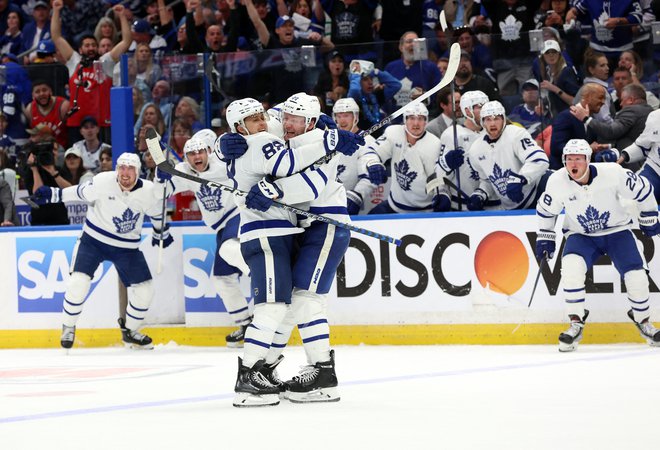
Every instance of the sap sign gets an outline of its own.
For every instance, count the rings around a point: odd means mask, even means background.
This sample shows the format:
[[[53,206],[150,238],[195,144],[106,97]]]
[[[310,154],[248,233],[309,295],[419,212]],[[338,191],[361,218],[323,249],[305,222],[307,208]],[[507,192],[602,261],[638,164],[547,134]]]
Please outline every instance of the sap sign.
[[[16,238],[16,256],[18,299],[18,313],[61,312],[64,295],[68,278],[73,251],[77,238],[73,236],[64,236],[62,237],[50,237]],[[110,263],[105,262],[98,268],[92,281],[90,293],[94,290],[99,280],[103,277],[110,267]]]
[[[225,312],[226,310],[223,303],[218,296],[211,279],[214,260],[214,253],[216,249],[216,238],[214,234],[184,234],[183,240],[184,279],[185,311],[190,312]]]

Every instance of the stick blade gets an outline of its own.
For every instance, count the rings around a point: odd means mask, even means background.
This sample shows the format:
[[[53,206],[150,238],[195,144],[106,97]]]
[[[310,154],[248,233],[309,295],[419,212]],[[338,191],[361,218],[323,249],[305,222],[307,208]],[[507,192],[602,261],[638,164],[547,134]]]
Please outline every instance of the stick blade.
[[[442,30],[445,31],[447,30],[447,23],[444,9],[443,9],[440,14],[440,22]]]
[[[166,161],[166,158],[161,147],[160,142],[160,137],[156,130],[152,128],[148,128],[145,133],[147,148],[157,166],[161,164],[161,163]]]
[[[39,209],[40,207],[38,204],[33,201],[31,196],[26,196],[24,197],[20,197],[21,200],[33,209]]]
[[[459,65],[460,65],[461,51],[460,45],[458,43],[454,43],[451,47],[447,69],[441,81],[440,86],[440,90],[444,87],[449,85],[454,79],[456,75]]]

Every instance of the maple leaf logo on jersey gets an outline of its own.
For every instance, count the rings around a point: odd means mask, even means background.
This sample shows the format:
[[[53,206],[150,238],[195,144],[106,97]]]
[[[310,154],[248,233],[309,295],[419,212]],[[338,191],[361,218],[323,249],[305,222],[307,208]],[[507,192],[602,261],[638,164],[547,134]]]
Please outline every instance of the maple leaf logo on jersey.
[[[345,172],[346,168],[346,166],[342,164],[339,164],[337,167],[337,173],[336,180],[340,182],[341,182],[341,175]]]
[[[121,234],[125,234],[135,230],[140,213],[135,213],[129,208],[127,208],[122,215],[121,218],[115,217],[112,218],[112,221],[115,226],[117,233]]]
[[[492,175],[487,176],[489,180],[497,190],[501,196],[506,196],[506,192],[507,180],[510,174],[510,170],[502,171],[498,164],[494,164],[493,171]]]
[[[502,40],[507,41],[514,41],[520,39],[520,31],[522,27],[522,22],[518,21],[513,15],[508,15],[504,21],[499,23],[499,26],[502,33]]]
[[[586,210],[585,215],[578,215],[577,218],[578,221],[583,228],[586,233],[593,233],[607,228],[608,223],[610,216],[610,212],[605,212],[601,215],[597,209],[590,205]]]
[[[199,190],[196,194],[197,198],[202,205],[205,210],[212,212],[219,211],[222,207],[222,193],[220,188],[216,188],[214,189],[205,184],[202,184]]]
[[[596,21],[594,18],[593,22],[597,41],[605,42],[609,41],[613,39],[613,31],[605,27],[606,24],[610,17],[607,12],[603,11]]]
[[[417,177],[417,173],[413,171],[409,171],[410,168],[408,162],[404,159],[399,162],[400,163],[395,163],[394,166],[397,181],[399,185],[402,189],[406,191],[410,191],[410,187],[412,183]]]

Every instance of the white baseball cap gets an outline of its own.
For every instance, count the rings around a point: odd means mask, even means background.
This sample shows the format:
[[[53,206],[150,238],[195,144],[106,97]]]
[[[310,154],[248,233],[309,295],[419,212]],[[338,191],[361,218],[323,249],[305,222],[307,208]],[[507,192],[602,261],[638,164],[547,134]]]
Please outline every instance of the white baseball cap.
[[[70,147],[72,148],[67,149],[64,155],[65,158],[69,156],[70,155],[74,155],[80,158],[82,158],[82,151],[80,148],[74,147]]]
[[[543,46],[542,54],[544,54],[549,51],[552,50],[556,51],[561,54],[561,48],[559,44],[556,40],[546,40],[544,43],[544,48]]]

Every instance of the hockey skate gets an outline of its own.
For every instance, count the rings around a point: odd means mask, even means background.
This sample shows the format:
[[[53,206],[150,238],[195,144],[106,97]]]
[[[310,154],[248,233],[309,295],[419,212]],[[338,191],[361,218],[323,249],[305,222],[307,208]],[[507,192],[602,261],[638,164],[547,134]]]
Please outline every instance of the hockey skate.
[[[584,325],[589,314],[589,311],[585,309],[584,315],[581,320],[578,315],[570,315],[571,321],[569,329],[559,335],[559,352],[571,352],[576,350],[579,342],[580,342],[583,336],[583,331]]]
[[[648,318],[643,321],[639,323],[635,321],[633,311],[629,310],[627,314],[630,319],[634,322],[641,335],[643,339],[645,339],[650,346],[660,347],[660,330],[654,327]]]
[[[276,368],[284,358],[281,354],[274,363],[269,364],[265,363],[261,366],[260,372],[264,377],[268,381],[279,389],[280,393],[280,398],[286,398],[285,394],[287,389],[286,383],[281,380],[278,375]]]
[[[72,348],[75,338],[75,326],[69,327],[63,324],[62,328],[61,339],[60,337],[61,348],[68,349]]]
[[[135,330],[131,330],[125,327],[125,320],[119,317],[118,322],[121,329],[122,337],[123,342],[125,347],[135,349],[153,349],[152,339],[148,336],[142,334]]]
[[[227,335],[225,339],[226,341],[226,346],[232,348],[243,348],[245,333],[252,320],[251,316],[248,321],[245,325],[240,325],[238,329]]]
[[[292,403],[333,402],[339,401],[340,397],[337,389],[338,381],[335,371],[334,350],[330,350],[330,360],[325,362],[318,362],[312,366],[308,366],[304,367],[300,374],[285,383],[287,391],[285,395]]]
[[[239,358],[238,373],[235,388],[235,395],[233,403],[234,407],[249,407],[272,406],[278,405],[280,401],[279,396],[280,390],[278,386],[272,384],[264,376],[261,371],[265,363],[265,360],[260,360],[251,368],[244,366],[240,357]]]

